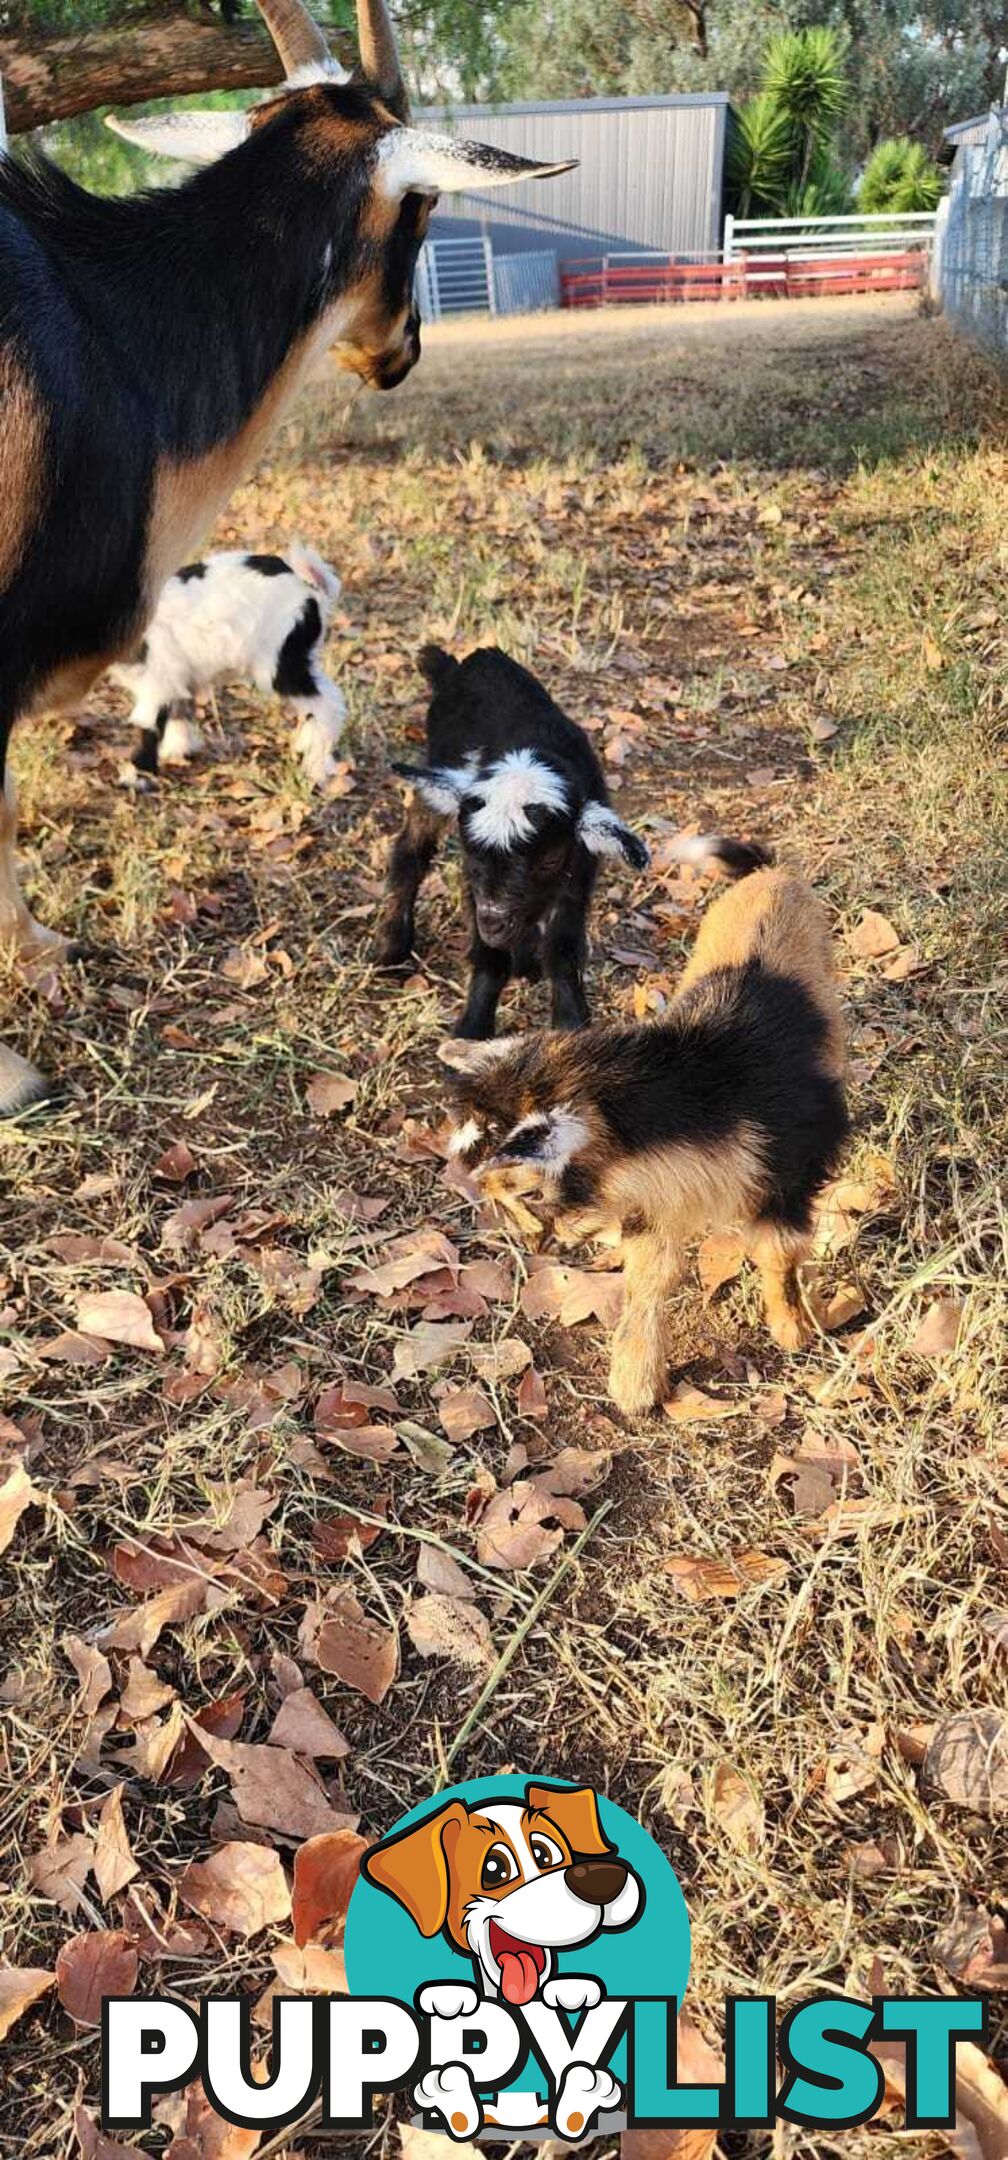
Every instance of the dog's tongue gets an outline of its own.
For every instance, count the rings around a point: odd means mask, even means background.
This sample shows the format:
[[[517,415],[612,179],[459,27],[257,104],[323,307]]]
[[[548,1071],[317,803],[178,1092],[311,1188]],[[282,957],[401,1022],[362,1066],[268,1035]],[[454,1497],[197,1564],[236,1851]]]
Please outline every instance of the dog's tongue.
[[[506,2001],[516,2005],[522,2005],[529,2002],[535,1995],[538,1977],[538,1964],[530,1950],[513,1948],[502,1949],[498,1953],[502,1991]]]

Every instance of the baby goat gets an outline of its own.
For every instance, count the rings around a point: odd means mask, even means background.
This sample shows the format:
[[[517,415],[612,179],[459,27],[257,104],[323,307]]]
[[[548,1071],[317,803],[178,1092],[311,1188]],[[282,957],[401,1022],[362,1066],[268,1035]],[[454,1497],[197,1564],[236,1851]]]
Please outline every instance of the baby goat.
[[[460,664],[434,644],[423,648],[418,663],[433,693],[427,719],[427,765],[394,765],[394,771],[414,782],[416,792],[391,855],[378,954],[380,966],[401,966],[413,951],[416,897],[448,820],[457,818],[464,859],[465,902],[472,926],[468,998],[457,1032],[470,1040],[492,1037],[500,994],[511,975],[536,980],[544,969],[551,981],[553,1026],[565,1030],[580,1028],[590,1019],[583,981],[588,914],[600,855],[620,855],[636,870],[648,865],[648,850],[611,808],[601,768],[586,734],[566,716],[529,672],[495,648],[477,650]]]
[[[218,553],[184,567],[165,584],[136,662],[113,668],[111,678],[134,693],[133,721],[142,731],[136,769],[156,773],[161,763],[181,763],[200,746],[199,730],[173,712],[174,705],[196,699],[224,680],[247,679],[259,689],[289,699],[300,719],[293,743],[313,786],[322,786],[335,770],[333,753],[346,721],[345,699],[322,669],[320,654],[332,609],[341,591],[340,577],[311,549],[295,543],[284,558],[272,554]]]
[[[680,1275],[683,1246],[709,1229],[739,1229],[760,1272],[768,1326],[781,1349],[798,1350],[811,1336],[796,1273],[809,1251],[812,1205],[849,1131],[842,1084],[843,1044],[826,913],[807,885],[780,870],[759,867],[710,905],[668,1016],[659,1025],[594,1027],[573,1040],[542,1033],[480,1045],[446,1042],[438,1054],[458,1075],[455,1153],[493,1189],[517,1174],[521,1190],[544,1180],[562,1204],[597,1205],[620,1219],[624,1234],[625,1302],[611,1352],[610,1393],[624,1413],[639,1414],[663,1397],[672,1349],[668,1298]],[[693,858],[705,851],[739,870],[745,852],[733,843],[693,842]]]

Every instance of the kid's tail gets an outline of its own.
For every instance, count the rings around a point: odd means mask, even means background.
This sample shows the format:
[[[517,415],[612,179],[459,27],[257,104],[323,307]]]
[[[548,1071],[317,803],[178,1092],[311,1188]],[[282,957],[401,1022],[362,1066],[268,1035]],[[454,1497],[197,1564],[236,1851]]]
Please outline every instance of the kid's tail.
[[[457,670],[459,663],[447,652],[436,644],[430,643],[422,647],[417,656],[417,666],[433,691],[441,689]]]
[[[313,548],[296,539],[287,550],[286,559],[295,573],[322,595],[329,606],[334,606],[342,591],[342,581],[337,573]]]
[[[701,864],[710,861],[718,861],[733,879],[739,879],[761,868],[772,867],[774,860],[773,853],[758,843],[741,842],[724,836],[708,835],[677,835],[668,845],[668,851],[674,860],[686,863]]]

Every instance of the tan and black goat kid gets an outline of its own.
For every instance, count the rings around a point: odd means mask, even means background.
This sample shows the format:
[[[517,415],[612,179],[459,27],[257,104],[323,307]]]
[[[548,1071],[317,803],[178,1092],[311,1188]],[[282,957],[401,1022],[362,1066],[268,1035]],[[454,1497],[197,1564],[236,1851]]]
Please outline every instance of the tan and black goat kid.
[[[669,1013],[658,1025],[594,1026],[577,1035],[539,1034],[482,1043],[447,1041],[438,1054],[457,1076],[455,1152],[493,1187],[515,1177],[521,1190],[542,1182],[560,1205],[597,1206],[621,1221],[624,1241],[625,1304],[613,1343],[609,1390],[620,1409],[636,1415],[662,1399],[674,1349],[668,1300],[681,1274],[684,1247],[713,1228],[739,1230],[760,1272],[768,1327],[782,1349],[797,1350],[813,1332],[801,1299],[797,1270],[809,1252],[813,1201],[836,1161],[848,1130],[842,1079],[843,1042],[826,911],[807,885],[781,870],[760,866],[710,905]],[[718,856],[735,872],[744,867],[745,849],[712,839],[687,843],[683,851]]]
[[[375,389],[391,389],[408,375],[421,350],[413,281],[433,202],[440,193],[500,185],[555,169],[408,124],[406,97],[386,0],[357,0],[360,65],[351,75],[335,58],[301,0],[257,0],[287,74],[281,91],[250,111],[182,112],[115,123],[130,139],[201,167],[178,187],[119,200],[91,196],[42,156],[19,161],[0,152],[0,942],[24,956],[61,943],[32,920],[19,891],[14,855],[15,803],[4,769],[8,735],[19,718],[41,707],[75,704],[104,669],[135,651],[167,579],[185,564],[323,351]],[[0,1046],[0,1114],[21,1108],[48,1092],[35,1068]]]

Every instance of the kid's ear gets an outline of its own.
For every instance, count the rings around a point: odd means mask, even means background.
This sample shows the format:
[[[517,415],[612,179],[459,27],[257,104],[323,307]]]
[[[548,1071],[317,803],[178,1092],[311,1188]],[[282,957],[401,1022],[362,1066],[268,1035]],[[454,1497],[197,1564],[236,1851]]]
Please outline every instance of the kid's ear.
[[[392,764],[392,771],[399,777],[409,781],[426,804],[439,815],[446,817],[454,816],[470,785],[470,776],[467,772],[448,768],[417,767],[398,761]]]
[[[645,843],[622,822],[610,806],[591,800],[584,807],[578,825],[578,836],[587,850],[595,856],[620,855],[633,869],[644,870],[650,862],[650,853]]]
[[[511,1054],[520,1041],[520,1037],[512,1035],[490,1040],[472,1040],[450,1037],[440,1042],[436,1054],[440,1062],[451,1070],[464,1075],[473,1076],[485,1071]]]

